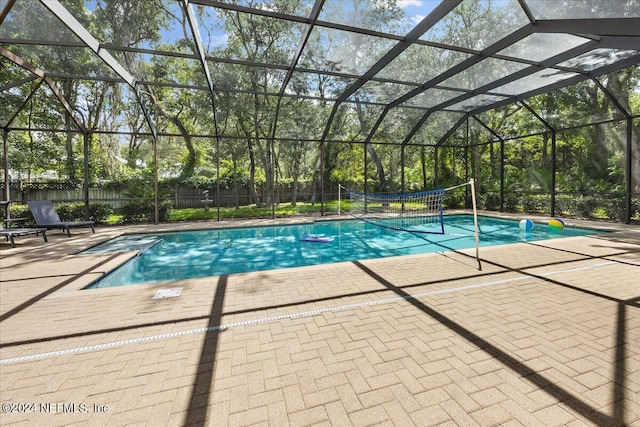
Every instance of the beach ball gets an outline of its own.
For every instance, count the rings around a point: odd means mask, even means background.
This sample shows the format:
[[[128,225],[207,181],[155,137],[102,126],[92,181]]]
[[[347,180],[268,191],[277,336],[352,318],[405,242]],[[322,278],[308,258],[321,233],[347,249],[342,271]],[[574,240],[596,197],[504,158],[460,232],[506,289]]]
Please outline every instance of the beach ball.
[[[534,222],[529,219],[524,219],[519,222],[519,228],[524,231],[532,231],[534,227]]]
[[[555,218],[548,221],[548,223],[549,227],[560,230],[560,229],[564,228],[564,221],[558,218]]]

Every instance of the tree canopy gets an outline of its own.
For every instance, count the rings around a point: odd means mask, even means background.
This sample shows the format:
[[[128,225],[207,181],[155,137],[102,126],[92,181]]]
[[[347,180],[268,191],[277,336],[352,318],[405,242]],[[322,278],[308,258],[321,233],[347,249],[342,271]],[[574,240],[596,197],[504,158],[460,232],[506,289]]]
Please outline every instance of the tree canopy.
[[[233,1],[211,4],[207,1],[135,0],[0,1],[1,85],[0,124],[8,133],[10,171],[21,179],[50,176],[77,182],[82,176],[83,136],[73,121],[77,119],[90,131],[91,181],[120,180],[156,165],[161,177],[187,181],[215,179],[230,188],[249,187],[255,204],[271,204],[275,183],[329,182],[342,181],[380,191],[396,191],[454,184],[473,175],[485,192],[497,191],[500,178],[499,161],[509,190],[518,191],[605,192],[621,192],[630,180],[633,191],[640,192],[639,82],[640,6],[637,0],[611,1],[579,0],[560,2],[501,0],[428,1],[372,0],[314,1],[309,0]],[[262,182],[268,187],[262,197],[256,189]],[[159,151],[157,166],[153,159],[153,143]],[[629,149],[627,127],[633,128]],[[498,144],[506,140],[502,156]]]

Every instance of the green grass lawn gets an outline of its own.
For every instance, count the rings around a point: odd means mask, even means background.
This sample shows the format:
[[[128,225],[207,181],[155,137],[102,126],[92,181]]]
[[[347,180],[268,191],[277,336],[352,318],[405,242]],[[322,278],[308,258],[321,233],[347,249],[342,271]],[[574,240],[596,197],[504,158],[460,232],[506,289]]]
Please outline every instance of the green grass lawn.
[[[226,219],[270,218],[272,215],[272,207],[257,207],[253,205],[248,206],[242,206],[238,209],[232,208],[220,208],[220,219]],[[218,216],[218,212],[216,207],[212,207],[207,211],[203,208],[185,208],[179,209],[173,208],[170,212],[170,221],[196,221],[217,220]],[[298,202],[295,207],[289,203],[279,203],[273,210],[276,217],[284,217],[308,214],[320,213],[321,208],[319,203],[314,204],[302,202]],[[325,203],[324,208],[324,212],[337,212],[338,208],[338,201],[330,201]],[[122,215],[113,214],[106,220],[107,224],[113,225],[122,223]],[[343,209],[348,202],[343,201]]]
[[[271,207],[256,207],[255,205],[243,206],[238,209],[232,208],[220,208],[220,219],[264,218],[271,217],[272,213],[277,217],[283,217],[314,213],[319,213],[321,209],[319,202],[315,204],[298,202],[295,207],[289,203],[280,203],[272,209]],[[218,215],[217,208],[213,207],[206,211],[202,208],[194,208],[172,209],[170,215],[171,221],[215,220],[216,220]],[[325,203],[325,212],[337,211],[337,201]]]

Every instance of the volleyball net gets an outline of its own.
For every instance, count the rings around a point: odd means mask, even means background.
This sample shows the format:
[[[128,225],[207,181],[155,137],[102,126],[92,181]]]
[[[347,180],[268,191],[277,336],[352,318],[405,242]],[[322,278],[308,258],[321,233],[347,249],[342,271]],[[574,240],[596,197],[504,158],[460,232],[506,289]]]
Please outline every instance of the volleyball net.
[[[471,193],[476,245],[476,257],[480,266],[479,253],[479,237],[474,180],[468,182],[447,188],[419,192],[387,194],[383,193],[365,193],[352,190],[340,185],[338,214],[347,213],[355,218],[380,227],[413,233],[434,234],[446,234],[445,219],[443,204],[446,193],[468,186]],[[343,190],[346,191],[347,199],[343,199],[342,194]]]
[[[445,191],[444,189],[413,193],[386,194],[376,193],[364,193],[346,189],[349,200],[347,213],[364,221],[386,228],[411,232],[444,234],[444,222],[442,205]],[[344,205],[340,202],[342,211]]]

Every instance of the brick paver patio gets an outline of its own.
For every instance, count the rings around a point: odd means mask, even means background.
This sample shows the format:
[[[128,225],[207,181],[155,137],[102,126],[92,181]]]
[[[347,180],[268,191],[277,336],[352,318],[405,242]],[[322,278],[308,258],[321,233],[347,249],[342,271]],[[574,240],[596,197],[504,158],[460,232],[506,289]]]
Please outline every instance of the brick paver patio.
[[[82,287],[125,259],[128,255],[74,255],[78,251],[126,231],[162,229],[163,225],[121,228],[100,227],[95,235],[79,230],[70,238],[53,231],[47,244],[34,238],[19,238],[15,250],[0,242],[0,425],[172,425],[273,425],[521,426],[640,425],[640,228],[620,225],[613,233],[481,249],[482,271],[467,253],[439,253],[188,280],[178,282],[81,291]],[[183,288],[180,297],[155,300],[151,298],[158,289]],[[219,224],[182,224],[185,229]]]

